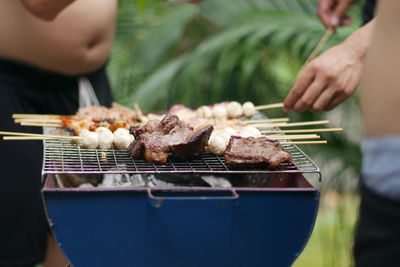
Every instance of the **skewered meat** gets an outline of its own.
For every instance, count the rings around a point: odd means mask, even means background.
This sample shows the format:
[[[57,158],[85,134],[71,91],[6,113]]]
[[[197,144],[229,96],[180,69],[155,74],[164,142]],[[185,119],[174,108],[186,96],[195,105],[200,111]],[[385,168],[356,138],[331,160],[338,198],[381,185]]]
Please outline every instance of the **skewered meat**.
[[[239,102],[233,101],[234,102],[230,102],[227,106],[227,112],[228,118],[232,119],[237,118],[239,118],[243,113],[242,106]]]
[[[86,129],[85,129],[80,132],[79,136],[83,138],[78,141],[78,142],[80,146],[85,147],[83,148],[93,149],[97,148],[99,144],[99,134],[95,132],[92,132]]]
[[[249,118],[253,117],[256,113],[255,107],[253,103],[251,102],[245,102],[242,107],[243,113],[245,117]]]
[[[98,133],[99,139],[99,148],[102,149],[111,149],[113,145],[114,137],[113,133],[107,128],[103,127],[98,127],[95,132]]]
[[[209,125],[204,127],[197,131],[195,131],[187,124],[179,120],[177,116],[172,114],[168,114],[160,121],[156,120],[150,121],[145,125],[141,127],[132,127],[131,130],[136,140],[132,142],[128,150],[133,157],[134,158],[138,158],[144,155],[145,159],[152,162],[163,163],[167,161],[169,155],[176,155],[185,158],[195,155],[202,154],[205,150],[208,140],[213,130],[213,127]]]
[[[277,167],[281,163],[290,161],[291,157],[290,153],[286,151],[280,146],[279,141],[269,139],[265,137],[260,137],[256,138],[252,137],[244,138],[236,136],[232,136],[226,150],[225,155],[224,153],[226,163],[230,165],[245,165],[252,166],[256,165],[265,166],[265,165],[269,168]]]
[[[256,127],[252,126],[246,126],[240,130],[240,136],[245,138],[248,137],[260,137],[262,135],[261,133]]]
[[[226,119],[227,117],[227,111],[224,105],[219,104],[217,105],[216,105],[212,108],[213,116],[216,119]]]
[[[225,152],[227,145],[226,140],[222,137],[218,135],[214,135],[216,136],[211,136],[209,142],[209,148],[211,152],[217,155],[221,155]]]
[[[117,148],[123,150],[127,150],[129,146],[134,140],[134,136],[130,134],[128,130],[123,128],[118,128],[114,133],[114,139],[113,141]]]
[[[130,125],[136,123],[138,118],[136,112],[126,107],[121,106],[109,108],[102,106],[92,106],[88,107],[79,108],[79,109],[75,116],[76,120],[82,120],[84,119],[92,121],[92,120],[97,121],[108,120],[111,124],[111,122],[122,121]]]
[[[203,106],[199,107],[196,111],[196,113],[198,118],[211,119],[213,117],[213,113],[211,108],[207,106]]]

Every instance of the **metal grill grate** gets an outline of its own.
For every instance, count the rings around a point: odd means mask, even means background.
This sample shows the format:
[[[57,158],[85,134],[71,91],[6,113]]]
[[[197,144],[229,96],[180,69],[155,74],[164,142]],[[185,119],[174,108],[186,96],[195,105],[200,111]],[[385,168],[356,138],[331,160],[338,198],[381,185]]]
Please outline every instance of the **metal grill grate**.
[[[43,174],[60,174],[64,173],[85,174],[114,173],[146,174],[165,173],[217,173],[280,173],[320,173],[320,171],[307,155],[294,145],[282,145],[286,150],[292,154],[292,162],[288,163],[283,163],[277,168],[272,170],[266,169],[238,169],[237,167],[226,165],[223,156],[218,156],[208,153],[190,160],[186,160],[174,157],[170,157],[169,161],[165,164],[156,164],[141,160],[133,159],[128,152],[116,149],[107,150],[95,149],[85,149],[81,148],[73,142],[65,140],[46,140],[44,143],[44,155]]]

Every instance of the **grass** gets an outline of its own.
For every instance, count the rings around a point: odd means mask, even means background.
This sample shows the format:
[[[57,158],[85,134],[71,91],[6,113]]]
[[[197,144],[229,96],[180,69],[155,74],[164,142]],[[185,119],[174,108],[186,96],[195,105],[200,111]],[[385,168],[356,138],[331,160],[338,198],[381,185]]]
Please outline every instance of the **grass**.
[[[315,227],[312,235],[305,249],[293,266],[294,267],[345,267],[354,266],[351,253],[354,233],[354,228],[358,214],[359,198],[356,194],[341,195],[333,191],[322,194],[320,207]]]

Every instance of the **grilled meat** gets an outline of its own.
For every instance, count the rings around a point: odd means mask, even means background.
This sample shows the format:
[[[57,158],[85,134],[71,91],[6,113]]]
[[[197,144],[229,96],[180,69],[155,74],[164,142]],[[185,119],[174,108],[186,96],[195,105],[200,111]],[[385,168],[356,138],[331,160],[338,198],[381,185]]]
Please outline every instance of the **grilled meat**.
[[[265,165],[269,168],[277,167],[281,163],[290,161],[291,157],[290,153],[286,151],[280,146],[279,141],[269,139],[265,137],[257,137],[259,138],[250,137],[244,138],[236,136],[232,136],[230,140],[226,150],[224,154],[226,163],[230,165],[242,165],[255,166],[253,165],[261,166]]]
[[[195,155],[203,154],[209,138],[213,130],[213,127],[209,125],[202,128],[196,131],[187,124],[179,120],[178,116],[171,114],[167,114],[161,121],[155,120],[149,121],[146,125],[139,127],[132,127],[131,131],[136,140],[131,144],[128,150],[134,159],[143,156],[148,161],[160,163],[165,163],[170,155],[176,155],[185,158]]]

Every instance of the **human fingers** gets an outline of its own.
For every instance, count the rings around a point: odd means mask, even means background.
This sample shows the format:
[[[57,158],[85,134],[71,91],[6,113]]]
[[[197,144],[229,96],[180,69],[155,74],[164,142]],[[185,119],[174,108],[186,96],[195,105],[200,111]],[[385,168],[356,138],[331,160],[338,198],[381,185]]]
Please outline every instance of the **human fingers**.
[[[320,96],[327,85],[327,80],[322,76],[324,75],[318,75],[317,77],[305,92],[299,100],[295,105],[293,109],[298,112],[303,112],[311,108],[315,102]]]
[[[334,0],[320,0],[319,2],[317,14],[321,21],[326,27],[331,29],[335,28],[331,23],[330,17],[331,18],[332,9],[334,6]]]
[[[341,19],[340,24],[341,25],[350,25],[352,22],[352,20],[350,16],[346,15]]]
[[[325,89],[319,97],[312,106],[311,111],[316,112],[318,112],[324,110],[325,108],[330,102],[336,93],[337,91],[334,86],[335,85],[330,85],[329,87]]]
[[[335,26],[338,26],[344,16],[346,16],[346,14],[345,14],[347,10],[352,3],[354,1],[344,0],[340,0],[342,1],[338,1],[332,12],[330,20],[330,23]]]
[[[344,93],[342,93],[338,95],[333,97],[330,102],[324,109],[326,111],[332,110],[348,98],[349,98],[349,95]]]
[[[287,112],[293,108],[297,101],[301,98],[303,94],[312,82],[314,78],[315,73],[315,69],[309,64],[301,73],[298,79],[292,88],[288,95],[284,101],[284,105],[283,109],[286,113]]]

